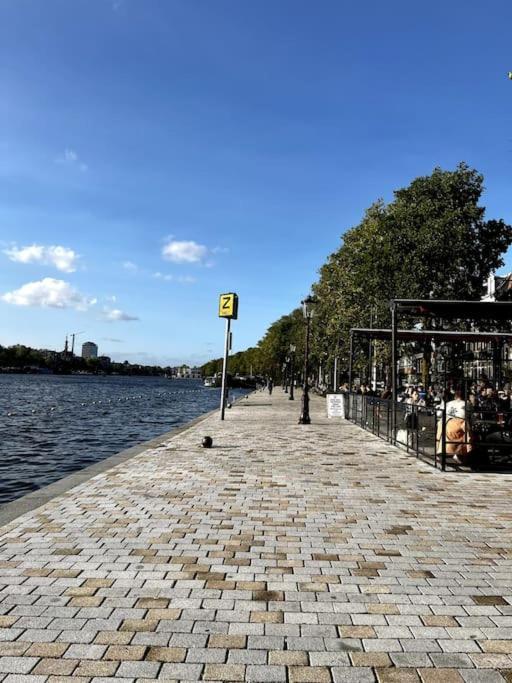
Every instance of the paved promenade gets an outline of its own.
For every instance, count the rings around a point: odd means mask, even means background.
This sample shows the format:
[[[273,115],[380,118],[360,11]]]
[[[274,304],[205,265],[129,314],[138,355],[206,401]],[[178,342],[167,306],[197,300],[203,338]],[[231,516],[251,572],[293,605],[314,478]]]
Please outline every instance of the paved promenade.
[[[506,475],[440,473],[346,422],[326,420],[321,399],[312,401],[312,426],[298,426],[299,401],[289,402],[278,387],[272,397],[257,393],[233,407],[223,425],[216,415],[93,478],[0,529],[0,682],[9,683],[144,681],[378,682],[468,683],[512,681],[512,478]],[[199,446],[202,435],[212,434],[216,448],[207,451]]]

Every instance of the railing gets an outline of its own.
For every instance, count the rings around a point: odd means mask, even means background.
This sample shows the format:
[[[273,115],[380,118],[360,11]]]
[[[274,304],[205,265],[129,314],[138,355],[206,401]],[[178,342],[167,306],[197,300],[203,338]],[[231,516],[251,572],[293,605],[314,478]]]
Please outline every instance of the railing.
[[[428,463],[445,470],[447,465],[465,464],[475,469],[483,469],[492,464],[504,464],[512,462],[512,412],[466,408],[467,418],[463,419],[447,416],[446,409],[418,406],[359,394],[351,393],[345,395],[346,418],[379,437],[412,453]]]
[[[438,417],[434,409],[394,402],[395,412],[392,400],[352,393],[346,395],[347,408],[346,415],[350,420],[379,437],[401,447],[436,466],[443,465],[439,450],[436,446],[436,438],[438,426]],[[395,428],[392,427],[395,420]]]

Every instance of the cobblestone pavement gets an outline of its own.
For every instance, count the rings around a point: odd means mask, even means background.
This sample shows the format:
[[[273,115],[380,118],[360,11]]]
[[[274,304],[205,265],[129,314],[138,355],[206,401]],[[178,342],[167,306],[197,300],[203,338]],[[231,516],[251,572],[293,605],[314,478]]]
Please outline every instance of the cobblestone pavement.
[[[8,683],[144,681],[381,682],[466,683],[512,681],[512,477],[500,474],[442,474],[348,423],[323,418],[324,401],[313,400],[311,426],[298,426],[299,401],[289,402],[278,387],[271,398],[258,392],[231,409],[224,424],[215,416],[83,484],[0,529],[0,681]],[[216,447],[208,451],[199,446],[202,435],[212,434]]]

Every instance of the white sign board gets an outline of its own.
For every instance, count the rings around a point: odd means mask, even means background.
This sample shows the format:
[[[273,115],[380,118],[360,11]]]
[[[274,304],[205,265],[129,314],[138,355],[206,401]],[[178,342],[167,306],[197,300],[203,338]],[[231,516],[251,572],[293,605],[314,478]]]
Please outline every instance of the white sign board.
[[[337,417],[345,418],[345,407],[344,398],[343,394],[327,394],[326,398],[327,400],[327,414],[328,418]]]

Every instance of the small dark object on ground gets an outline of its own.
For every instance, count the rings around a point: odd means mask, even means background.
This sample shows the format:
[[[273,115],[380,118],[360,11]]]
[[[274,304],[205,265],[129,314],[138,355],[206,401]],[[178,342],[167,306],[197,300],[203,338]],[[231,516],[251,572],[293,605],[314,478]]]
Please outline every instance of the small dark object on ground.
[[[208,436],[204,436],[202,442],[202,447],[207,448],[211,448],[213,444],[213,440],[212,437]]]
[[[232,405],[231,403],[227,403],[227,407],[229,410],[232,406]]]

